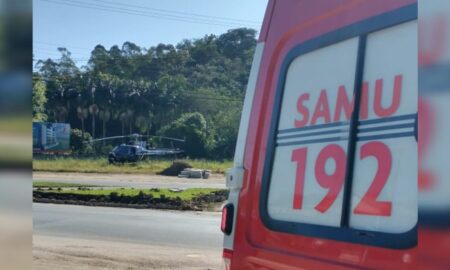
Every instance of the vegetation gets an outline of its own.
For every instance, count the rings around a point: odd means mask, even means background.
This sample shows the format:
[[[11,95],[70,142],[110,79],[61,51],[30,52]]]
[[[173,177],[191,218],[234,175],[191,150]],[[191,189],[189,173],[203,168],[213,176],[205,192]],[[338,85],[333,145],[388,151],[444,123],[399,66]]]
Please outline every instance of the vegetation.
[[[38,182],[33,182],[33,187],[36,188],[69,188],[88,187],[93,187],[92,185],[84,184],[69,183],[61,182],[54,182],[36,181]]]
[[[39,78],[36,78],[36,79],[33,83],[32,105],[33,117],[33,121],[45,121],[47,120],[47,116],[45,113],[45,106],[47,101],[46,92],[46,86],[44,82]]]
[[[46,190],[39,188],[33,191],[33,201],[37,202],[48,203],[76,204],[94,206],[149,208],[180,210],[218,210],[219,205],[225,201],[228,195],[228,191],[223,189],[196,188],[183,190],[154,189],[136,189],[130,188],[104,189],[92,189],[84,188],[76,190],[71,190],[59,188],[56,190],[49,188]]]
[[[71,190],[62,190],[57,192],[62,193],[85,195],[104,195],[111,196],[111,194],[114,196],[137,196],[140,194],[150,195],[154,198],[161,198],[161,196],[170,199],[174,199],[178,197],[183,200],[189,201],[198,196],[202,194],[208,194],[219,190],[221,189],[201,188],[195,188],[178,191],[172,191],[168,189],[144,189],[122,188],[118,188],[114,189],[93,189]]]
[[[70,140],[70,144],[72,152],[72,153],[79,154],[88,154],[93,153],[93,148],[91,144],[84,143],[87,141],[91,140],[92,138],[89,133],[84,133],[79,129],[71,129]]]
[[[52,159],[43,160],[35,159],[33,162],[33,171],[66,172],[95,173],[131,173],[156,174],[161,172],[172,165],[172,161],[168,160],[150,160],[137,163],[126,163],[122,165],[115,165],[109,164],[107,158],[91,159],[62,158]],[[224,173],[226,169],[232,167],[232,162],[230,161],[221,162],[195,159],[184,160],[189,163],[192,167],[210,170],[213,173]]]
[[[198,113],[187,113],[189,114],[184,114],[170,125],[162,128],[159,132],[163,135],[170,137],[175,137],[183,134],[185,139],[190,143],[184,145],[185,153],[191,157],[204,157],[210,151],[212,147],[211,143],[212,141],[211,134],[208,134],[206,131],[207,124],[205,119],[202,114]]]
[[[160,44],[154,47],[145,48],[127,41],[120,47],[116,45],[108,49],[98,44],[92,51],[87,65],[80,68],[67,49],[59,48],[60,58],[43,60],[36,62],[34,77],[33,114],[35,120],[70,123],[72,128],[81,130],[81,134],[89,133],[92,138],[138,133],[185,138],[187,143],[174,146],[185,148],[189,157],[196,158],[231,159],[234,151],[242,104],[256,41],[256,30],[242,28],[231,30],[220,36],[211,35],[195,40],[184,40],[175,46],[168,44]],[[74,151],[87,152],[79,143],[74,143]],[[151,145],[170,146],[161,141],[151,140]],[[85,135],[76,134],[72,139],[77,140]]]

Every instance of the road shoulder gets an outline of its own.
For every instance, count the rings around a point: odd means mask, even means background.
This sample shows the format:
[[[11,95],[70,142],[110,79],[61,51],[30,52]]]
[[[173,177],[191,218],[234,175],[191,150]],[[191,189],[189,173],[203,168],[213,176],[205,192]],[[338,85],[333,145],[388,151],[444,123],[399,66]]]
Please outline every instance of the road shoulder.
[[[220,269],[221,255],[219,252],[211,250],[199,250],[190,248],[144,245],[119,242],[80,239],[64,237],[60,237],[40,235],[33,235],[33,269],[39,270],[58,269],[64,270],[81,269],[99,270],[102,269]]]
[[[59,173],[51,172],[33,171],[33,181],[39,181],[56,182],[80,184],[84,184],[104,186],[118,186],[123,187],[127,186],[136,188],[141,187],[171,187],[175,188],[180,187],[194,187],[217,188],[225,188],[225,176],[218,174],[214,174],[208,179],[191,179],[174,177],[157,175],[137,174],[110,174],[88,173]]]

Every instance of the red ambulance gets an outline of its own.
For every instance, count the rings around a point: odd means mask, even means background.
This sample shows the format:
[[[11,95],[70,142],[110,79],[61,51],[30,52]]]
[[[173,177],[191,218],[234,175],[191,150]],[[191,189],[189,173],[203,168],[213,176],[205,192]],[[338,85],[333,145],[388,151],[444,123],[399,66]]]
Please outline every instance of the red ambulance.
[[[250,74],[240,126],[233,168],[227,173],[227,183],[230,193],[227,203],[223,208],[221,229],[224,233],[223,257],[225,269],[412,269],[416,266],[418,230],[418,178],[417,113],[418,109],[417,4],[415,0],[269,0]]]

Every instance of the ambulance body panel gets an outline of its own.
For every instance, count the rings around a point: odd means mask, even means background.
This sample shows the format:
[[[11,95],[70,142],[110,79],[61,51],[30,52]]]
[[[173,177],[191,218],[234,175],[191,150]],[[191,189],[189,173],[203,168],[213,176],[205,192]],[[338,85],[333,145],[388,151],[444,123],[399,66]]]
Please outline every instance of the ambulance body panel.
[[[224,258],[229,269],[411,269],[416,260],[417,225],[417,2],[409,0],[391,0],[368,1],[352,0],[330,1],[295,0],[269,1],[255,55],[244,105],[234,165],[227,177],[227,184],[230,189],[227,214],[231,228],[224,236]]]

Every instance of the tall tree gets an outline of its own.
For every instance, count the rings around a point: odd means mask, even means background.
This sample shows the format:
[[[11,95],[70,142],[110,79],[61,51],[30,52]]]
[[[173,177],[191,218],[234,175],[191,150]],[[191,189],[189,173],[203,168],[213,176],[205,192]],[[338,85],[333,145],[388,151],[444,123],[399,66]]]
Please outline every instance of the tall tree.
[[[47,119],[46,111],[45,107],[47,102],[46,91],[46,87],[45,83],[41,80],[42,79],[38,77],[33,80],[32,106],[33,120],[34,121],[46,121]]]

